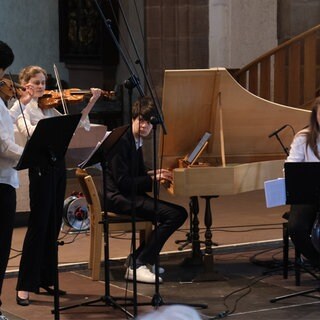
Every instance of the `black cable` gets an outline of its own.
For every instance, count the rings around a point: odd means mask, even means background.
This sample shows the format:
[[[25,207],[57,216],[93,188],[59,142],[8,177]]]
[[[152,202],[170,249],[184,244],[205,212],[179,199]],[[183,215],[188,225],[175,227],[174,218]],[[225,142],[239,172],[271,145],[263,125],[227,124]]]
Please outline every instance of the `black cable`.
[[[220,319],[235,313],[236,310],[239,302],[243,298],[249,294],[252,290],[252,286],[256,284],[258,282],[271,276],[272,275],[264,275],[266,276],[261,276],[253,278],[249,284],[241,288],[237,289],[226,295],[223,299],[223,303],[226,308],[227,309],[215,315],[207,318],[207,319],[211,320],[216,319]],[[248,290],[245,292],[236,299],[232,308],[229,308],[228,303],[227,305],[227,300],[234,295],[243,291]]]
[[[22,252],[19,252],[19,253],[13,256],[11,256],[10,255],[9,260],[14,259],[22,255]]]
[[[294,136],[295,135],[295,131],[292,125],[288,124],[288,125],[291,129]]]

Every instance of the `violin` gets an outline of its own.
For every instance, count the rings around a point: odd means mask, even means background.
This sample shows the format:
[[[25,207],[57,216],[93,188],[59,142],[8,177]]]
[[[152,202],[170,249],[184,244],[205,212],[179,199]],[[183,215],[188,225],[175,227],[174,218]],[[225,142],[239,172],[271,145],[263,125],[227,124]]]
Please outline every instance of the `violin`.
[[[7,101],[14,97],[20,98],[22,91],[26,91],[25,87],[22,86],[16,83],[15,83],[9,79],[5,78],[4,78],[0,80],[0,97],[5,101]]]
[[[46,90],[43,96],[38,99],[38,104],[41,109],[48,109],[58,107],[63,103],[61,98],[70,105],[76,104],[82,102],[86,96],[92,95],[90,90],[82,90],[74,88],[71,89],[64,89],[62,92],[62,97],[61,96],[60,92],[53,90]],[[107,97],[109,99],[115,99],[115,91],[105,91],[101,90],[101,96]]]

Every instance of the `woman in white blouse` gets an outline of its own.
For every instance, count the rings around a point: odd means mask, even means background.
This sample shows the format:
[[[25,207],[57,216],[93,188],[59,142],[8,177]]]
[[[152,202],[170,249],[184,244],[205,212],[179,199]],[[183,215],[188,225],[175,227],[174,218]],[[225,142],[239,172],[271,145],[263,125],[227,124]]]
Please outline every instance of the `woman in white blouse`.
[[[290,210],[289,221],[289,234],[295,246],[313,266],[320,267],[320,254],[313,245],[311,239],[311,231],[317,216],[318,206],[309,204],[301,204],[299,205],[292,205]],[[320,97],[315,99],[311,112],[309,126],[305,129],[298,132],[295,136],[291,146],[289,155],[286,161],[291,162],[320,162]]]
[[[0,308],[2,303],[1,296],[3,281],[10,253],[11,243],[14,221],[14,217],[16,209],[16,189],[19,185],[18,173],[13,167],[16,165],[23,151],[23,147],[19,146],[15,141],[14,130],[13,124],[20,113],[20,106],[23,110],[25,104],[29,102],[33,93],[31,85],[26,84],[27,88],[20,99],[20,104],[19,103],[14,107],[9,110],[0,96],[0,205],[1,209],[0,238]],[[3,77],[6,70],[12,63],[14,59],[14,55],[10,47],[5,43],[0,40],[0,81]],[[0,320],[7,320],[7,318],[2,314],[0,309]]]
[[[29,305],[29,292],[39,293],[41,287],[50,294],[54,294],[52,287],[54,284],[56,268],[56,263],[55,252],[63,214],[63,209],[66,186],[66,171],[64,159],[56,162],[54,170],[50,170],[50,168],[29,168],[29,181],[30,215],[28,225],[28,229],[24,241],[19,271],[16,300],[19,305],[25,306]],[[46,86],[47,73],[44,69],[38,66],[28,66],[21,71],[19,75],[20,84],[31,83],[34,87],[34,97],[26,107],[24,113],[24,118],[21,114],[17,121],[17,125],[20,132],[26,137],[32,134],[36,127],[39,120],[63,115],[54,108],[46,109],[42,109],[37,100],[44,95]],[[80,125],[89,131],[90,125],[88,114],[101,94],[101,90],[96,88],[91,89],[92,96],[87,105],[83,110]],[[58,294],[66,294],[61,289]]]

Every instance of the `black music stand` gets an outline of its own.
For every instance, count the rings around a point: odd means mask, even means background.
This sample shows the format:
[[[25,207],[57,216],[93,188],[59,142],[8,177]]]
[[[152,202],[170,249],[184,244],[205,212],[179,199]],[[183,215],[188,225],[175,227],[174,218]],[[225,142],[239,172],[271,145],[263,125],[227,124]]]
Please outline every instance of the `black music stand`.
[[[105,264],[104,268],[105,276],[105,294],[97,299],[63,307],[59,310],[65,310],[77,307],[85,306],[89,306],[98,302],[104,302],[103,306],[111,306],[114,308],[118,308],[131,318],[135,317],[121,305],[116,302],[116,300],[124,300],[124,298],[116,297],[112,297],[110,294],[110,281],[109,244],[109,223],[107,214],[108,210],[106,193],[107,187],[106,181],[107,177],[107,163],[112,157],[116,151],[116,146],[119,140],[128,129],[130,125],[125,125],[112,130],[110,134],[106,135],[97,145],[90,154],[87,159],[78,165],[81,169],[100,163],[102,168],[103,184],[103,206],[104,216],[102,221],[104,229],[104,256]]]
[[[286,195],[286,204],[311,204],[317,206],[318,214],[319,216],[320,202],[320,162],[287,162],[284,164]],[[320,296],[313,296],[308,294],[316,292],[320,292],[320,286],[312,289],[301,291],[286,295],[275,297],[269,301],[272,303],[289,298],[304,295],[306,295],[313,298],[320,299]],[[306,271],[319,281],[319,278],[313,273],[306,269]]]
[[[64,159],[68,146],[75,130],[81,118],[81,114],[77,114],[73,115],[68,115],[49,118],[40,120],[37,125],[34,132],[31,137],[27,142],[22,155],[16,167],[16,170],[21,170],[29,168],[49,168],[53,172],[57,163],[58,162]],[[57,241],[54,256],[56,268],[54,283],[54,319],[59,320],[59,291],[58,262],[58,243]],[[55,199],[55,190],[52,189],[53,199]],[[54,230],[56,230],[57,221],[54,221]]]

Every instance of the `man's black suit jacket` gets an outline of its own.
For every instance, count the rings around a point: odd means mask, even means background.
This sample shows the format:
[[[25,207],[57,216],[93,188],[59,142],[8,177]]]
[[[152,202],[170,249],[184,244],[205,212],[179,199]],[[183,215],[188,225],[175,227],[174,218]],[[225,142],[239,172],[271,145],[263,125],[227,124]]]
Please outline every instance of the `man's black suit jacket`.
[[[152,178],[147,173],[144,163],[142,150],[140,147],[137,151],[134,138],[131,130],[129,129],[122,137],[117,144],[115,154],[108,164],[107,169],[106,183],[107,187],[107,209],[116,213],[122,213],[127,214],[131,212],[133,203],[135,208],[138,208],[142,206],[145,198],[149,196],[145,193],[152,191]]]

